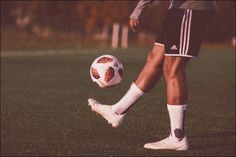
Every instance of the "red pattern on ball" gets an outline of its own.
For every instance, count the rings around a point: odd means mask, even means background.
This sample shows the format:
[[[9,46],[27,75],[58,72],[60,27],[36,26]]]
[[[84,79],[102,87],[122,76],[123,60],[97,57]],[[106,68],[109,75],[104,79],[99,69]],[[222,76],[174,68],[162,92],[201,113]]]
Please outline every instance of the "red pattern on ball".
[[[111,81],[114,76],[115,72],[115,71],[112,67],[108,67],[110,68],[106,71],[105,76],[105,81],[107,82]]]
[[[92,75],[95,79],[99,79],[100,77],[96,69],[95,68],[91,68],[91,71]]]
[[[101,58],[96,62],[99,63],[105,63],[112,62],[114,60],[111,58],[107,57],[103,57]]]

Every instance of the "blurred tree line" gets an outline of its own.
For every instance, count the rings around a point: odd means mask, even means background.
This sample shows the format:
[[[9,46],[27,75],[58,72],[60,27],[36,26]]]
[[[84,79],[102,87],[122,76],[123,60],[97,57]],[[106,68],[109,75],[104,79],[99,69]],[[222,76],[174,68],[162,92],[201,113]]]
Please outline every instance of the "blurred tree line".
[[[18,31],[25,31],[37,35],[41,35],[46,37],[52,34],[67,34],[76,32],[83,37],[88,37],[97,32],[102,32],[103,29],[110,28],[115,21],[121,24],[128,24],[129,17],[138,2],[139,1],[51,1],[11,1],[1,0],[1,32],[10,29],[15,29]],[[209,35],[207,36],[207,40],[216,41],[220,41],[229,39],[235,36],[235,0],[223,0],[221,1],[217,1],[218,9],[213,20],[211,25],[208,28]],[[141,20],[142,26],[139,30],[144,30],[157,35],[160,31],[162,26],[162,22],[169,5],[169,0],[167,0],[159,5],[151,5],[142,15]]]

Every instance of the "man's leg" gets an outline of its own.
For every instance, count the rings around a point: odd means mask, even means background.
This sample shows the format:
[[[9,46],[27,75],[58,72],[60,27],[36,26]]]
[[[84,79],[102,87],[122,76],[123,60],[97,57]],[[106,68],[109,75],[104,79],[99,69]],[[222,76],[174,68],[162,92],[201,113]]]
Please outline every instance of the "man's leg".
[[[158,81],[162,74],[163,70],[163,63],[165,58],[164,53],[164,46],[160,44],[155,44],[152,50],[148,55],[145,66],[144,66],[137,79],[130,87],[130,88],[127,92],[120,100],[120,101],[113,105],[103,105],[93,99],[88,99],[88,102],[92,109],[93,110],[98,113],[102,115],[108,122],[109,123],[111,123],[113,127],[117,127],[121,122],[125,113],[127,112],[129,108],[143,96],[145,92],[149,91]]]
[[[166,57],[164,65],[164,76],[166,81],[167,89],[167,106],[169,113],[170,120],[171,126],[171,135],[179,140],[180,140],[185,137],[184,120],[188,96],[187,82],[186,73],[186,67],[190,59],[191,58],[181,57]]]
[[[155,85],[159,80],[163,72],[163,64],[165,56],[164,55],[164,46],[160,45],[154,45],[152,51],[148,54],[146,62],[143,68],[139,74],[136,80],[131,86],[130,88],[120,101],[118,102],[112,107],[114,111],[118,114],[122,114],[127,112],[130,107],[141,98],[144,94],[145,93],[155,86]]]
[[[163,70],[164,75],[167,87],[167,106],[169,114],[171,129],[171,133],[169,137],[161,141],[150,143],[144,145],[145,148],[156,149],[164,149],[183,150],[187,150],[188,148],[188,144],[184,128],[184,119],[187,102],[188,95],[187,84],[186,74],[185,72],[188,61],[189,62],[190,58],[184,57],[168,57],[166,56],[164,61]]]
[[[148,55],[145,66],[143,68],[135,82],[135,83],[142,91],[146,93],[147,92],[153,87],[155,86],[155,85],[159,80],[163,72],[163,65],[165,56],[164,55],[164,46],[160,45],[154,45],[153,49],[152,50]]]
[[[165,81],[166,81],[167,89],[167,102],[168,104],[177,105],[187,104],[188,94],[187,82],[186,73],[186,67],[190,59],[191,58],[185,57],[165,57],[164,65],[163,69]]]

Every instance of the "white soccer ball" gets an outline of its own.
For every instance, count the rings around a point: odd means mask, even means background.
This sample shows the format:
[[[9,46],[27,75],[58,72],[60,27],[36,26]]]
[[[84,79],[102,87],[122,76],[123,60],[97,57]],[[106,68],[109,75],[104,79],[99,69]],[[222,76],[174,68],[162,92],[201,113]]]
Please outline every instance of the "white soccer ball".
[[[90,68],[90,74],[92,81],[99,85],[99,87],[104,88],[110,87],[116,85],[121,82],[121,81],[123,77],[123,66],[120,60],[117,58],[111,55],[103,55],[95,59]]]

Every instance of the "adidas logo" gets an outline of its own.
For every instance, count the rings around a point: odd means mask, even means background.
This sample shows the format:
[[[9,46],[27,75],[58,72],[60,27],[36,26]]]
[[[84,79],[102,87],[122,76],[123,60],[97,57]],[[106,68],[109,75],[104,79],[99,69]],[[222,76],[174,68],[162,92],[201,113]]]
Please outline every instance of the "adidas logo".
[[[173,50],[177,50],[177,49],[176,45],[174,45],[169,49]]]

